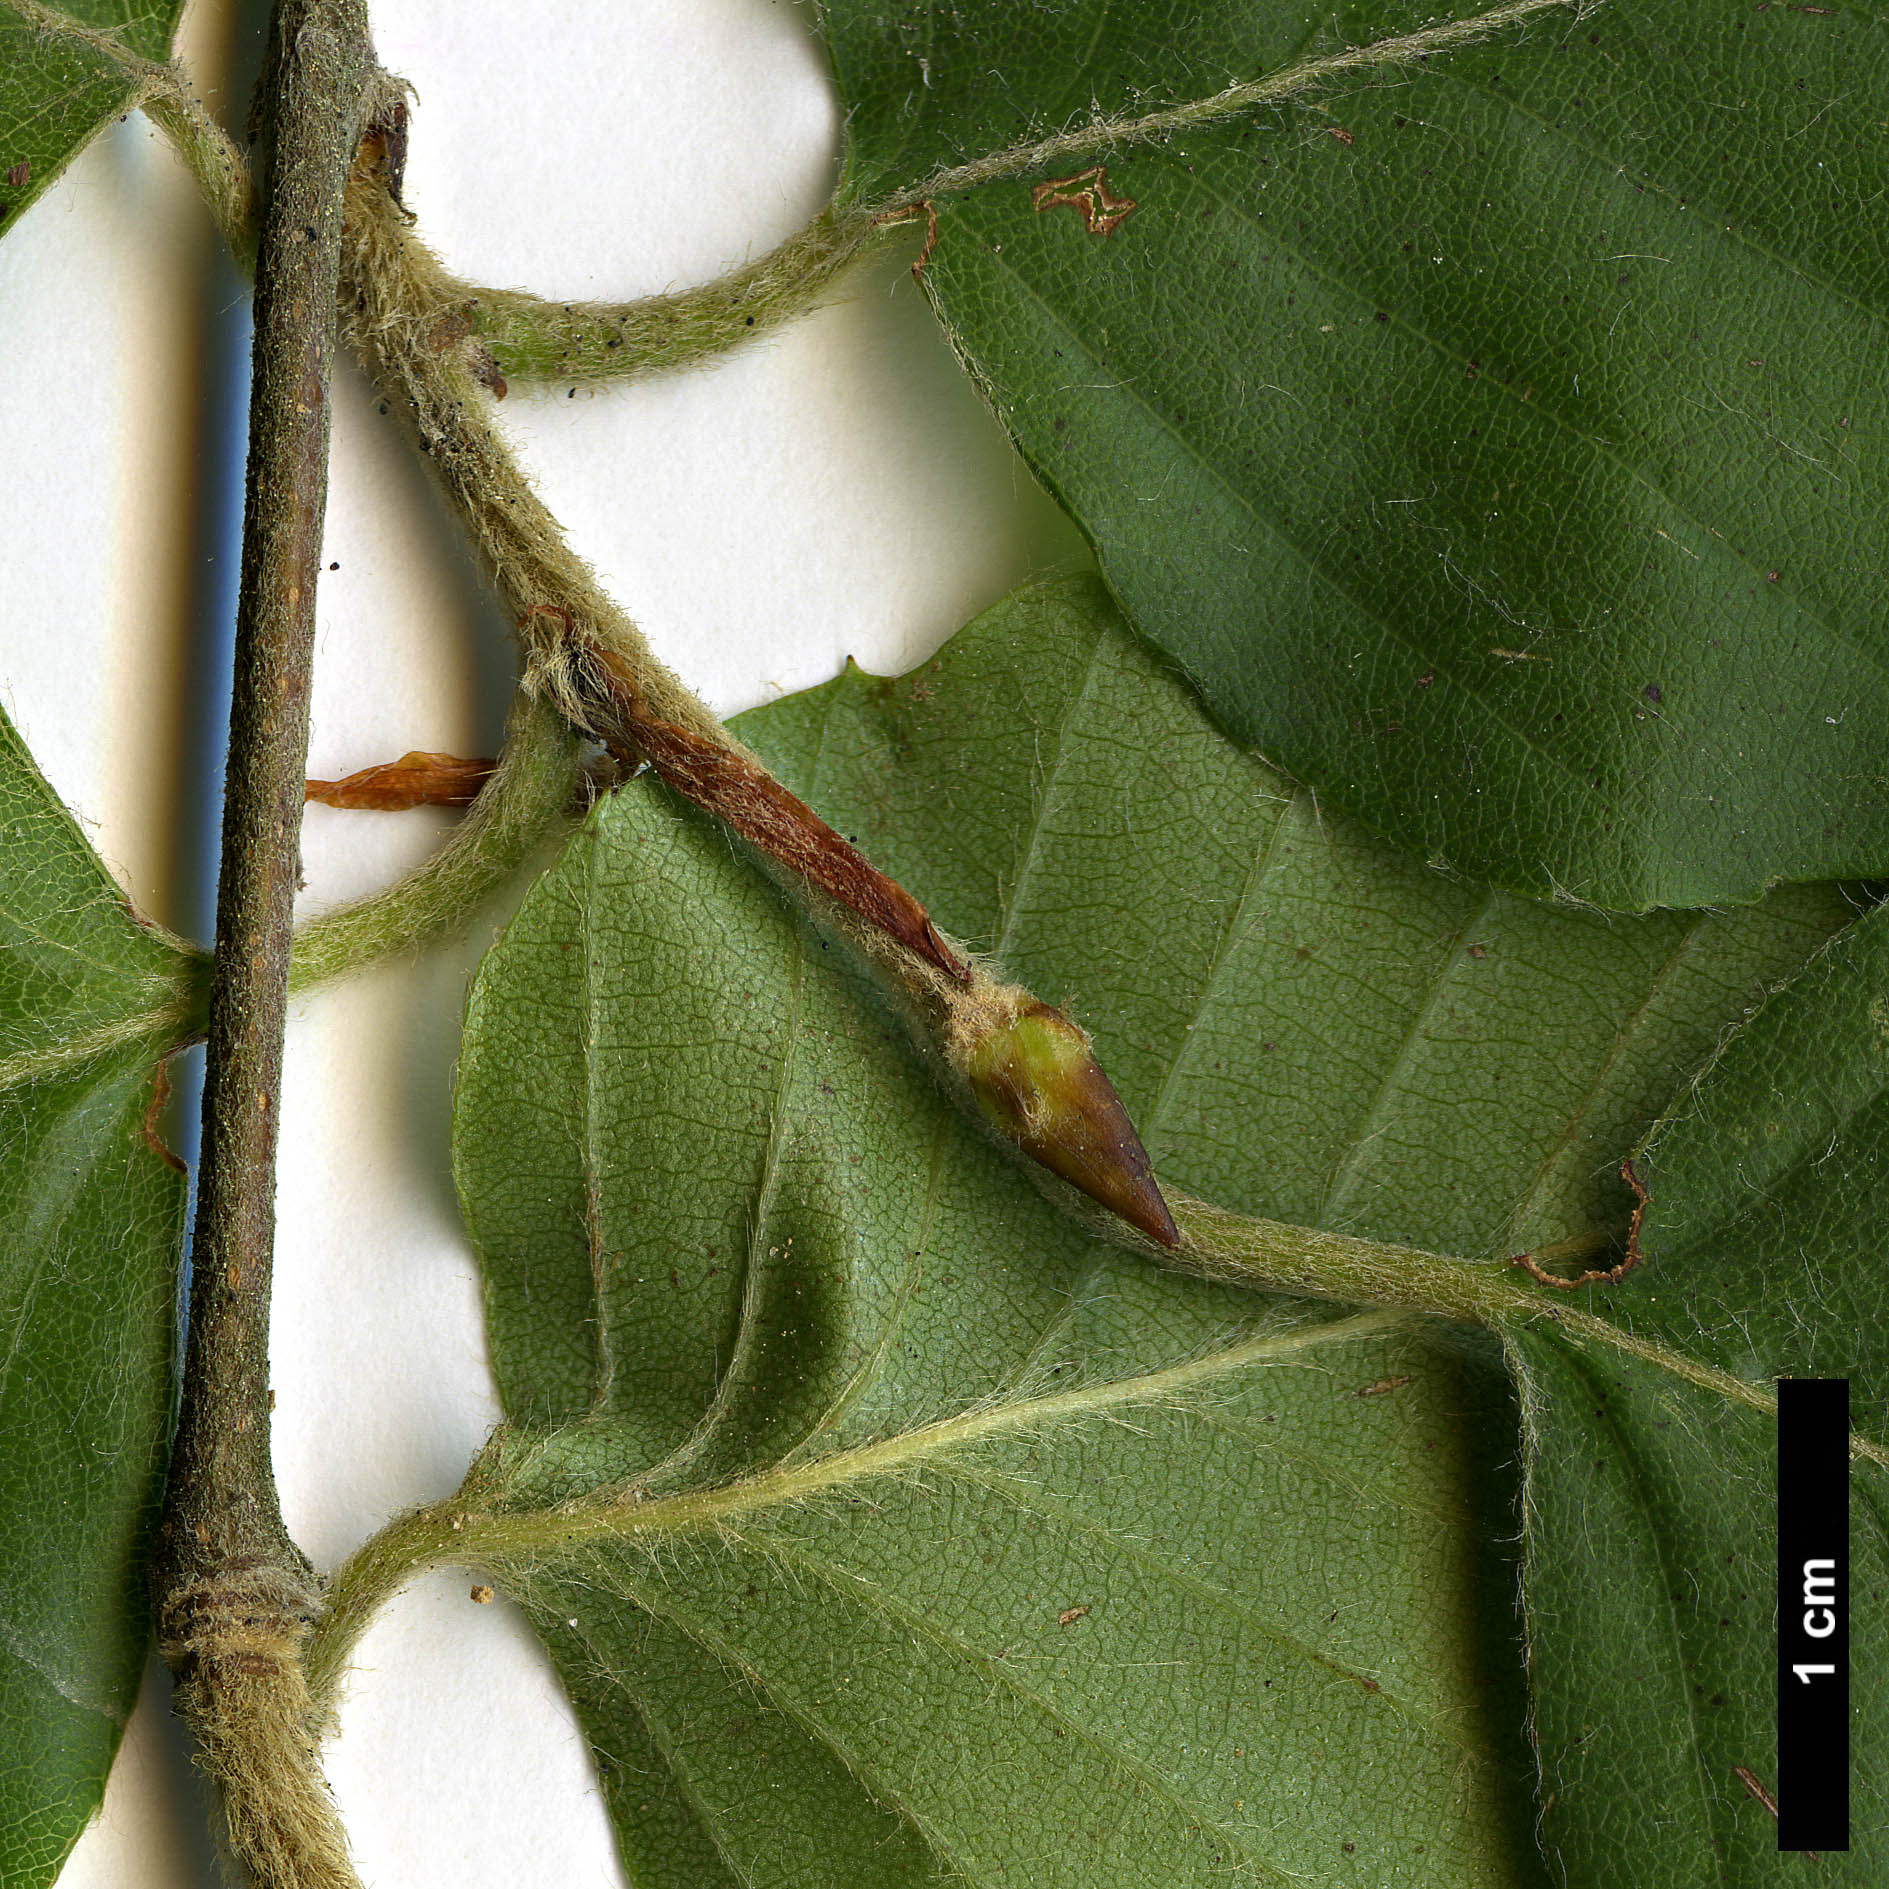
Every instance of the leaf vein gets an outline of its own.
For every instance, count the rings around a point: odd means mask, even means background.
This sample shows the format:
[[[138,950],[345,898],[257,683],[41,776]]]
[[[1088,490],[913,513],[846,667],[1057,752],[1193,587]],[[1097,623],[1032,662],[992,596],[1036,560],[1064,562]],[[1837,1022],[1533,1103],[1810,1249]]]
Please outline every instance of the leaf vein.
[[[1392,1098],[1395,1087],[1408,1070],[1461,964],[1454,942],[1445,951],[1424,1002],[1413,1015],[1395,1056],[1390,1060],[1344,1156],[1337,1165],[1316,1216],[1316,1224],[1327,1226],[1350,1184],[1357,1178],[1381,1130],[1381,1119]],[[1463,935],[1475,931],[1500,895],[1492,887],[1463,927]]]
[[[1381,632],[1386,639],[1399,643],[1442,675],[1486,716],[1490,724],[1572,782],[1584,797],[1599,798],[1601,790],[1578,766],[1546,747],[1519,724],[1504,716],[1464,677],[1415,641],[1398,625],[1353,594],[1311,553],[1305,550],[1237,486],[1148,398],[1129,382],[1110,375],[1117,389],[1143,409],[1161,435],[1195,462],[1211,483],[1302,563],[1308,575]],[[1099,372],[1109,372],[1067,318],[993,249],[986,247],[983,254],[1066,335],[1072,347]],[[1648,841],[1676,859],[1668,842],[1652,834]]]
[[[947,1459],[938,1466],[946,1476],[981,1487],[1027,1513],[1056,1521],[1072,1531],[1101,1542],[1126,1559],[1133,1560],[1211,1608],[1248,1627],[1273,1644],[1375,1696],[1427,1736],[1480,1762],[1482,1756],[1464,1735],[1433,1720],[1421,1707],[1386,1688],[1380,1681],[1321,1651],[1318,1647],[1243,1606],[1229,1594],[1161,1559],[1141,1544],[1104,1523],[1075,1513],[1066,1505],[1031,1489],[1022,1479]]]
[[[1071,1716],[1022,1679],[1001,1656],[983,1652],[933,1618],[907,1604],[861,1574],[826,1562],[797,1543],[790,1545],[769,1533],[736,1531],[736,1539],[763,1556],[804,1570],[841,1598],[927,1641],[995,1681],[1003,1690],[1140,1783],[1191,1822],[1212,1828],[1265,1874],[1283,1883],[1302,1885],[1307,1880],[1253,1849],[1235,1828],[1187,1796],[1181,1788],[1141,1757],[1120,1747]]]

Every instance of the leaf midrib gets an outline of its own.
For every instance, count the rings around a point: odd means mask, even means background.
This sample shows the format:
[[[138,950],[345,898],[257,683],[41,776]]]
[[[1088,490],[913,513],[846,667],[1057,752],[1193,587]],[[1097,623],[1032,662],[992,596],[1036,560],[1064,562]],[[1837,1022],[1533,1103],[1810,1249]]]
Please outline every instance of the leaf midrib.
[[[98,973],[102,984],[159,989],[182,973],[183,965],[175,961],[188,955],[173,948],[166,950],[158,937],[127,912],[123,894],[109,880],[106,887],[93,887],[93,896],[59,907],[48,918],[84,925],[100,909],[108,914],[105,923],[121,922],[120,943],[147,954],[146,964],[134,968],[93,955],[91,936],[82,941],[56,932],[12,909],[0,909],[0,950],[17,962],[22,939],[42,948],[28,963],[28,969],[54,976],[52,967],[76,964]],[[96,928],[86,924],[88,934]]]
[[[171,1002],[145,1012],[119,1018],[81,1035],[0,1058],[0,1094],[82,1065],[133,1044],[148,1045],[153,1064],[171,1050],[180,1046],[190,1021],[190,999],[182,995]]]
[[[894,1473],[943,1453],[1035,1425],[1059,1422],[1162,1401],[1241,1369],[1378,1334],[1404,1320],[1400,1311],[1377,1308],[1323,1325],[1260,1333],[1156,1371],[1112,1378],[1043,1396],[978,1407],[801,1463],[778,1462],[763,1471],[718,1484],[642,1499],[642,1486],[672,1475],[678,1459],[671,1458],[624,1491],[615,1486],[552,1511],[463,1515],[456,1527],[469,1553],[485,1546],[494,1556],[571,1550],[601,1539],[650,1539],[721,1527],[745,1517]]]
[[[132,85],[158,77],[163,69],[124,43],[116,35],[129,29],[132,21],[117,29],[99,27],[84,21],[64,9],[43,4],[41,0],[0,0],[0,4],[29,28],[85,48],[113,68],[124,83]]]
[[[979,183],[1015,175],[1049,160],[1046,144],[1061,144],[1060,156],[1110,151],[1130,144],[1152,147],[1171,130],[1239,116],[1310,89],[1333,70],[1370,70],[1369,55],[1381,48],[1382,63],[1403,63],[1417,54],[1395,50],[1423,40],[1428,33],[1451,34],[1450,46],[1473,44],[1534,13],[1565,10],[1577,21],[1583,10],[1576,0],[1540,0],[1523,8],[1499,7],[1412,35],[1391,37],[1338,55],[1307,59],[1301,53],[1269,75],[1136,119],[1102,121],[997,150],[891,192],[887,205],[976,189]],[[1780,252],[1735,224],[1702,189],[1688,199],[1658,175],[1635,169],[1633,177],[1717,239],[1727,238],[1877,322],[1889,321],[1889,309],[1874,308],[1856,292]],[[1520,99],[1496,93],[1470,79],[1452,62],[1422,68],[1528,121],[1589,158],[1624,167],[1624,156],[1543,117]],[[922,117],[914,113],[887,169],[902,155]],[[1844,8],[1869,26],[1883,27],[1883,16],[1855,6]],[[988,174],[972,182],[956,181],[964,171],[988,167]],[[1242,90],[1256,94],[1244,102],[1217,104]],[[935,11],[927,9],[927,30],[935,27]],[[1071,90],[1078,90],[1085,61]]]
[[[1278,68],[1256,79],[1238,82],[1202,98],[1184,100],[1153,113],[1092,120],[1078,129],[1052,133],[952,166],[940,167],[924,179],[884,198],[885,209],[940,195],[953,194],[1071,157],[1107,152],[1126,144],[1150,144],[1173,133],[1283,102],[1338,74],[1414,63],[1429,54],[1479,42],[1540,13],[1577,10],[1577,0],[1512,0],[1481,13],[1463,16],[1405,35],[1396,35]],[[892,161],[903,154],[918,126],[918,114],[908,119]]]
[[[1414,1313],[1385,1307],[1322,1326],[1261,1334],[1157,1371],[1111,1379],[1047,1396],[982,1406],[802,1463],[779,1460],[765,1471],[645,1500],[644,1487],[699,1455],[707,1425],[670,1459],[626,1489],[611,1488],[549,1512],[484,1512],[458,1517],[464,1550],[498,1557],[567,1553],[604,1540],[658,1542],[665,1537],[730,1526],[741,1518],[864,1482],[1013,1430],[1160,1402],[1240,1369],[1378,1332]],[[1663,1343],[1642,1338],[1583,1310],[1518,1292],[1496,1324],[1539,1317],[1578,1344],[1595,1341],[1731,1403],[1774,1414],[1775,1397]],[[1889,1466],[1889,1445],[1854,1429],[1850,1435],[1851,1454]]]
[[[1572,1369],[1593,1390],[1597,1418],[1613,1441],[1636,1509],[1643,1517],[1660,1582],[1661,1618],[1669,1633],[1685,1713],[1686,1741],[1707,1841],[1701,1846],[1711,1857],[1715,1878],[1722,1887],[1728,1883],[1722,1837],[1716,1818],[1695,1707],[1692,1673],[1675,1604],[1673,1579],[1659,1511],[1647,1489],[1638,1453],[1614,1413],[1614,1399],[1599,1387],[1591,1361],[1570,1350],[1565,1354]]]

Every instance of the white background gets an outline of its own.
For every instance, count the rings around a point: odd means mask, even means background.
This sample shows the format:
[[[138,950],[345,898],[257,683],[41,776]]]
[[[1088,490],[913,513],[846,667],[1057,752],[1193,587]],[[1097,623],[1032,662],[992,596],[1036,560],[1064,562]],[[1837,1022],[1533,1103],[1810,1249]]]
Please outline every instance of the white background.
[[[881,673],[907,667],[1030,572],[1081,557],[1075,534],[1034,487],[958,370],[904,268],[905,256],[866,265],[815,315],[715,366],[604,393],[514,388],[500,415],[575,541],[666,658],[723,713],[828,678],[849,654]],[[97,140],[0,247],[0,423],[8,495],[0,547],[0,700],[129,890],[156,917],[186,924],[188,743],[193,597],[202,593],[207,334],[216,312],[210,229],[161,139],[136,117]],[[373,8],[381,59],[418,87],[407,194],[424,234],[468,277],[563,296],[629,297],[705,281],[788,236],[819,208],[835,177],[841,122],[807,12],[785,0],[385,1]],[[291,1020],[284,1102],[274,1354],[277,1470],[290,1529],[326,1569],[402,1507],[448,1494],[496,1417],[471,1262],[451,1194],[446,1142],[451,1070],[466,975],[492,933],[314,997]],[[586,1754],[554,1677],[508,1605],[475,1606],[456,1571],[415,1583],[364,1642],[328,1764],[368,1885],[614,1885],[622,1880]],[[419,748],[491,752],[511,683],[507,642],[413,458],[349,369],[339,387],[318,649],[310,773],[338,774]],[[61,1879],[75,1889],[178,1889],[212,1880],[200,1801],[154,1668],[96,1823]],[[337,814],[313,808],[304,833],[305,911],[370,888],[426,854],[449,816]],[[184,47],[218,108],[236,34],[225,11],[200,3],[187,21]]]

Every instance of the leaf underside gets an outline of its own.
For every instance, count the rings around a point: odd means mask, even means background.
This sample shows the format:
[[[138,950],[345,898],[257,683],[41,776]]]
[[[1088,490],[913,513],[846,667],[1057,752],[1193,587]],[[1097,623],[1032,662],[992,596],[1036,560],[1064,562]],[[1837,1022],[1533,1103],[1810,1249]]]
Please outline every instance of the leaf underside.
[[[6,2],[0,0],[0,237],[7,231],[99,130],[137,102],[137,92],[107,52],[88,47],[81,36],[41,32]],[[78,26],[106,33],[127,52],[158,62],[167,58],[183,0],[157,0],[151,5],[133,5],[130,0],[66,0],[53,11]]]
[[[1540,1408],[1529,1488],[1539,1514],[1529,1584],[1540,1670],[1536,1722],[1552,1804],[1544,1828],[1585,1880],[1601,1881],[1612,1856],[1645,1848],[1667,1864],[1661,1884],[1769,1882],[1791,1861],[1775,1855],[1776,1827],[1733,1773],[1738,1765],[1774,1785],[1776,1650],[1770,1627],[1776,1471],[1774,1419],[1730,1406],[1635,1362],[1550,1345],[1531,1333],[1518,1341],[1521,1376]],[[1889,1584],[1889,1489],[1879,1448],[1889,1430],[1889,1329],[1881,1231],[1889,1166],[1889,908],[1878,908],[1765,1006],[1658,1128],[1645,1161],[1653,1196],[1643,1235],[1655,1270],[1642,1290],[1601,1293],[1592,1307],[1643,1339],[1674,1344],[1755,1384],[1787,1374],[1851,1377],[1853,1422],[1879,1445],[1877,1460],[1852,1462],[1851,1592],[1878,1598]],[[1836,1880],[1875,1883],[1889,1872],[1889,1674],[1873,1644],[1852,1663],[1853,1851],[1823,1866]],[[1618,1789],[1623,1772],[1643,1781],[1632,1794]],[[1644,1603],[1622,1611],[1623,1590]]]
[[[934,195],[940,234],[922,277],[953,342],[1039,475],[1090,535],[1110,583],[1139,629],[1183,666],[1225,728],[1406,849],[1496,884],[1628,910],[1752,900],[1771,882],[1881,872],[1889,862],[1889,654],[1878,597],[1889,560],[1889,497],[1871,469],[1889,432],[1889,261],[1874,208],[1888,188],[1889,30],[1866,9],[1719,6],[1715,0],[1611,0],[1604,7],[1556,9],[1423,63],[1331,74],[1283,103],[1059,155],[1032,169]],[[924,192],[936,174],[1086,123],[1136,121],[1318,58],[1439,23],[1435,14],[1378,0],[1331,15],[1238,0],[1180,9],[831,0],[822,11],[850,129],[847,193],[869,203]],[[1083,181],[1103,161],[1109,200],[1136,206],[1107,232]]]
[[[169,1407],[176,1264],[185,1198],[184,1179],[159,1154],[145,1130],[160,1058],[186,1029],[188,960],[135,919],[109,875],[33,766],[11,725],[0,716],[0,1254],[0,1601],[0,1880],[21,1886],[48,1883],[93,1812],[141,1676],[149,1637],[142,1578],[145,1539],[160,1490]]]
[[[0,715],[0,1211],[1,1433],[9,1442],[0,1475],[0,1881],[49,1884],[93,1813],[141,1676],[149,1635],[142,1584],[144,1540],[159,1492],[169,1413],[175,1279],[186,1187],[146,1136],[159,1062],[184,1032],[190,967],[175,949],[143,927]],[[0,0],[0,237],[95,135],[137,99],[108,50],[87,47],[82,35],[45,32]],[[68,0],[58,15],[152,61],[166,58],[183,1]]]
[[[1236,1293],[1158,1270],[1067,1223],[938,1096],[869,991],[705,828],[641,784],[603,804],[482,967],[469,1012],[454,1129],[460,1194],[486,1274],[493,1352],[511,1422],[487,1465],[503,1501],[662,1521],[495,1566],[545,1634],[589,1735],[636,1883],[1535,1883],[1512,1556],[1518,1416],[1483,1342],[1400,1319]],[[1625,1221],[1617,1163],[1731,1026],[1857,912],[1836,889],[1795,889],[1736,912],[1612,919],[1474,887],[1402,860],[1228,743],[1126,632],[1099,586],[1079,580],[1007,601],[908,678],[846,677],[743,719],[742,732],[783,776],[1010,974],[1074,1003],[1167,1181],[1244,1211],[1484,1258]],[[1579,1524],[1546,1425],[1581,1420],[1557,1374],[1619,1368],[1528,1327],[1533,1713],[1552,1739],[1587,1677],[1672,1622],[1671,1594],[1623,1564],[1594,1608],[1586,1568],[1548,1580]],[[1730,1496],[1699,1518],[1635,1457],[1626,1488],[1662,1572],[1721,1553],[1744,1579],[1724,1637],[1769,1646],[1762,1536]],[[1547,1838],[1570,1883],[1603,1879],[1585,1835],[1597,1794],[1648,1826],[1637,1883],[1689,1882],[1717,1865],[1697,1826],[1664,1816],[1665,1776],[1589,1776],[1571,1778]],[[1709,1780],[1716,1816],[1744,1819],[1712,1728],[1684,1727],[1672,1741]],[[1714,1398],[1694,1428],[1708,1468],[1751,1442]],[[1664,1420],[1676,1380],[1655,1367],[1648,1426]]]

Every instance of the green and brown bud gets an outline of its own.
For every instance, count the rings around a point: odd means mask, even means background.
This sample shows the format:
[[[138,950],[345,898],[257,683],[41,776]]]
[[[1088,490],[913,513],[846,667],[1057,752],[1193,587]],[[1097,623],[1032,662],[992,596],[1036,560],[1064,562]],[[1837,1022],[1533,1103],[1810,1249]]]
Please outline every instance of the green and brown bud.
[[[1181,1244],[1178,1230],[1157,1185],[1143,1144],[1082,1030],[1061,1011],[1029,997],[1005,1021],[995,1022],[964,1044],[962,1068],[981,1107],[998,1129],[1038,1162],[1161,1245],[1172,1248]]]

